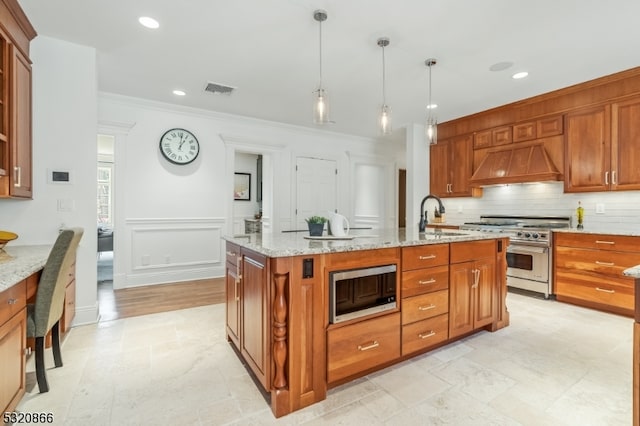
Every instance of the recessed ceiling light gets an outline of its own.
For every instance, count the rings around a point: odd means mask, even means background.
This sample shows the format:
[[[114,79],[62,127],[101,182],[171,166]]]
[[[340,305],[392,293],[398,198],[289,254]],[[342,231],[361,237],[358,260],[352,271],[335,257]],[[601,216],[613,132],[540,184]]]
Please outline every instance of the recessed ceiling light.
[[[524,78],[528,76],[528,72],[524,71],[525,72],[519,72],[512,75],[512,78],[515,79],[520,79]]]
[[[438,107],[438,105],[436,104],[429,104],[431,105],[427,105],[427,109],[434,109]]]
[[[173,94],[179,96],[185,96],[186,94],[187,93],[181,90],[173,90]]]
[[[499,62],[494,64],[490,66],[489,70],[492,71],[500,71],[505,70],[513,66],[513,62],[510,62],[506,61],[504,62]]]
[[[154,29],[160,28],[159,27],[159,22],[154,19],[150,17],[143,16],[138,19],[139,23],[147,28]]]

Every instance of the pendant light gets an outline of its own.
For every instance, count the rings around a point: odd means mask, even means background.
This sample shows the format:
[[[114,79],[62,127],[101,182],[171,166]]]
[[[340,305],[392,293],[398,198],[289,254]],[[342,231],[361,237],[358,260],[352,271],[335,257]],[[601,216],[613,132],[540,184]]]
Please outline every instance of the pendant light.
[[[329,112],[327,94],[326,90],[322,87],[322,22],[327,19],[327,12],[321,9],[314,11],[313,18],[319,22],[319,84],[317,89],[313,93],[313,119],[315,124],[325,124],[329,122]]]
[[[430,145],[437,144],[437,119],[433,115],[432,111],[435,107],[431,101],[432,90],[431,85],[431,75],[432,67],[436,65],[436,59],[430,58],[425,61],[425,65],[429,68],[429,96],[427,108],[428,110],[428,114],[425,126],[426,139]]]
[[[382,48],[382,105],[379,118],[380,130],[383,135],[389,134],[392,132],[391,119],[391,110],[386,103],[386,92],[385,51],[385,47],[389,45],[390,41],[389,38],[384,37],[377,39],[377,45]]]

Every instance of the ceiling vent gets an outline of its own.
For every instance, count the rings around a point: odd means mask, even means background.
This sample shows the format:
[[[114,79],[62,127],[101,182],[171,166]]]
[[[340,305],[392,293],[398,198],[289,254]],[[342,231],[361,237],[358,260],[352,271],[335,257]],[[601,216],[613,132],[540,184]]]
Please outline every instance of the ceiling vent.
[[[208,82],[205,88],[205,92],[209,92],[214,94],[218,94],[229,95],[237,88],[235,87],[223,85],[218,83]]]

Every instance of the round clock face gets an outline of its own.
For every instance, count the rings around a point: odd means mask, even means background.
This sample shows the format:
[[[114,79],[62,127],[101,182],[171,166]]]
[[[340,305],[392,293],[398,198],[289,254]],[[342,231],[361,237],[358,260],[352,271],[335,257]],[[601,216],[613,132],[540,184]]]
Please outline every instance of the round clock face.
[[[197,139],[190,131],[179,128],[173,128],[164,133],[160,140],[160,150],[165,158],[169,161],[175,164],[182,165],[190,163],[195,160],[199,153],[199,144]]]

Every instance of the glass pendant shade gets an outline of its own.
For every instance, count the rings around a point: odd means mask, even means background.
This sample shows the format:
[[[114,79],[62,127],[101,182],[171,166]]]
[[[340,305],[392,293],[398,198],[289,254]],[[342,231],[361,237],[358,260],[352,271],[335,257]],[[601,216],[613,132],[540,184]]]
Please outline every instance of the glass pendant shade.
[[[313,104],[313,119],[315,124],[324,124],[329,121],[327,91],[321,87],[314,91]]]
[[[391,109],[387,105],[383,105],[381,109],[380,118],[380,130],[383,135],[387,135],[392,133],[391,116]]]
[[[431,73],[432,67],[436,64],[436,60],[432,58],[425,60],[425,64],[429,69],[429,96],[427,110],[428,108],[428,114],[425,125],[425,136],[428,144],[433,145],[437,144],[437,120],[432,114],[432,109],[434,108],[434,104],[431,101],[431,96],[432,92],[431,85]]]

